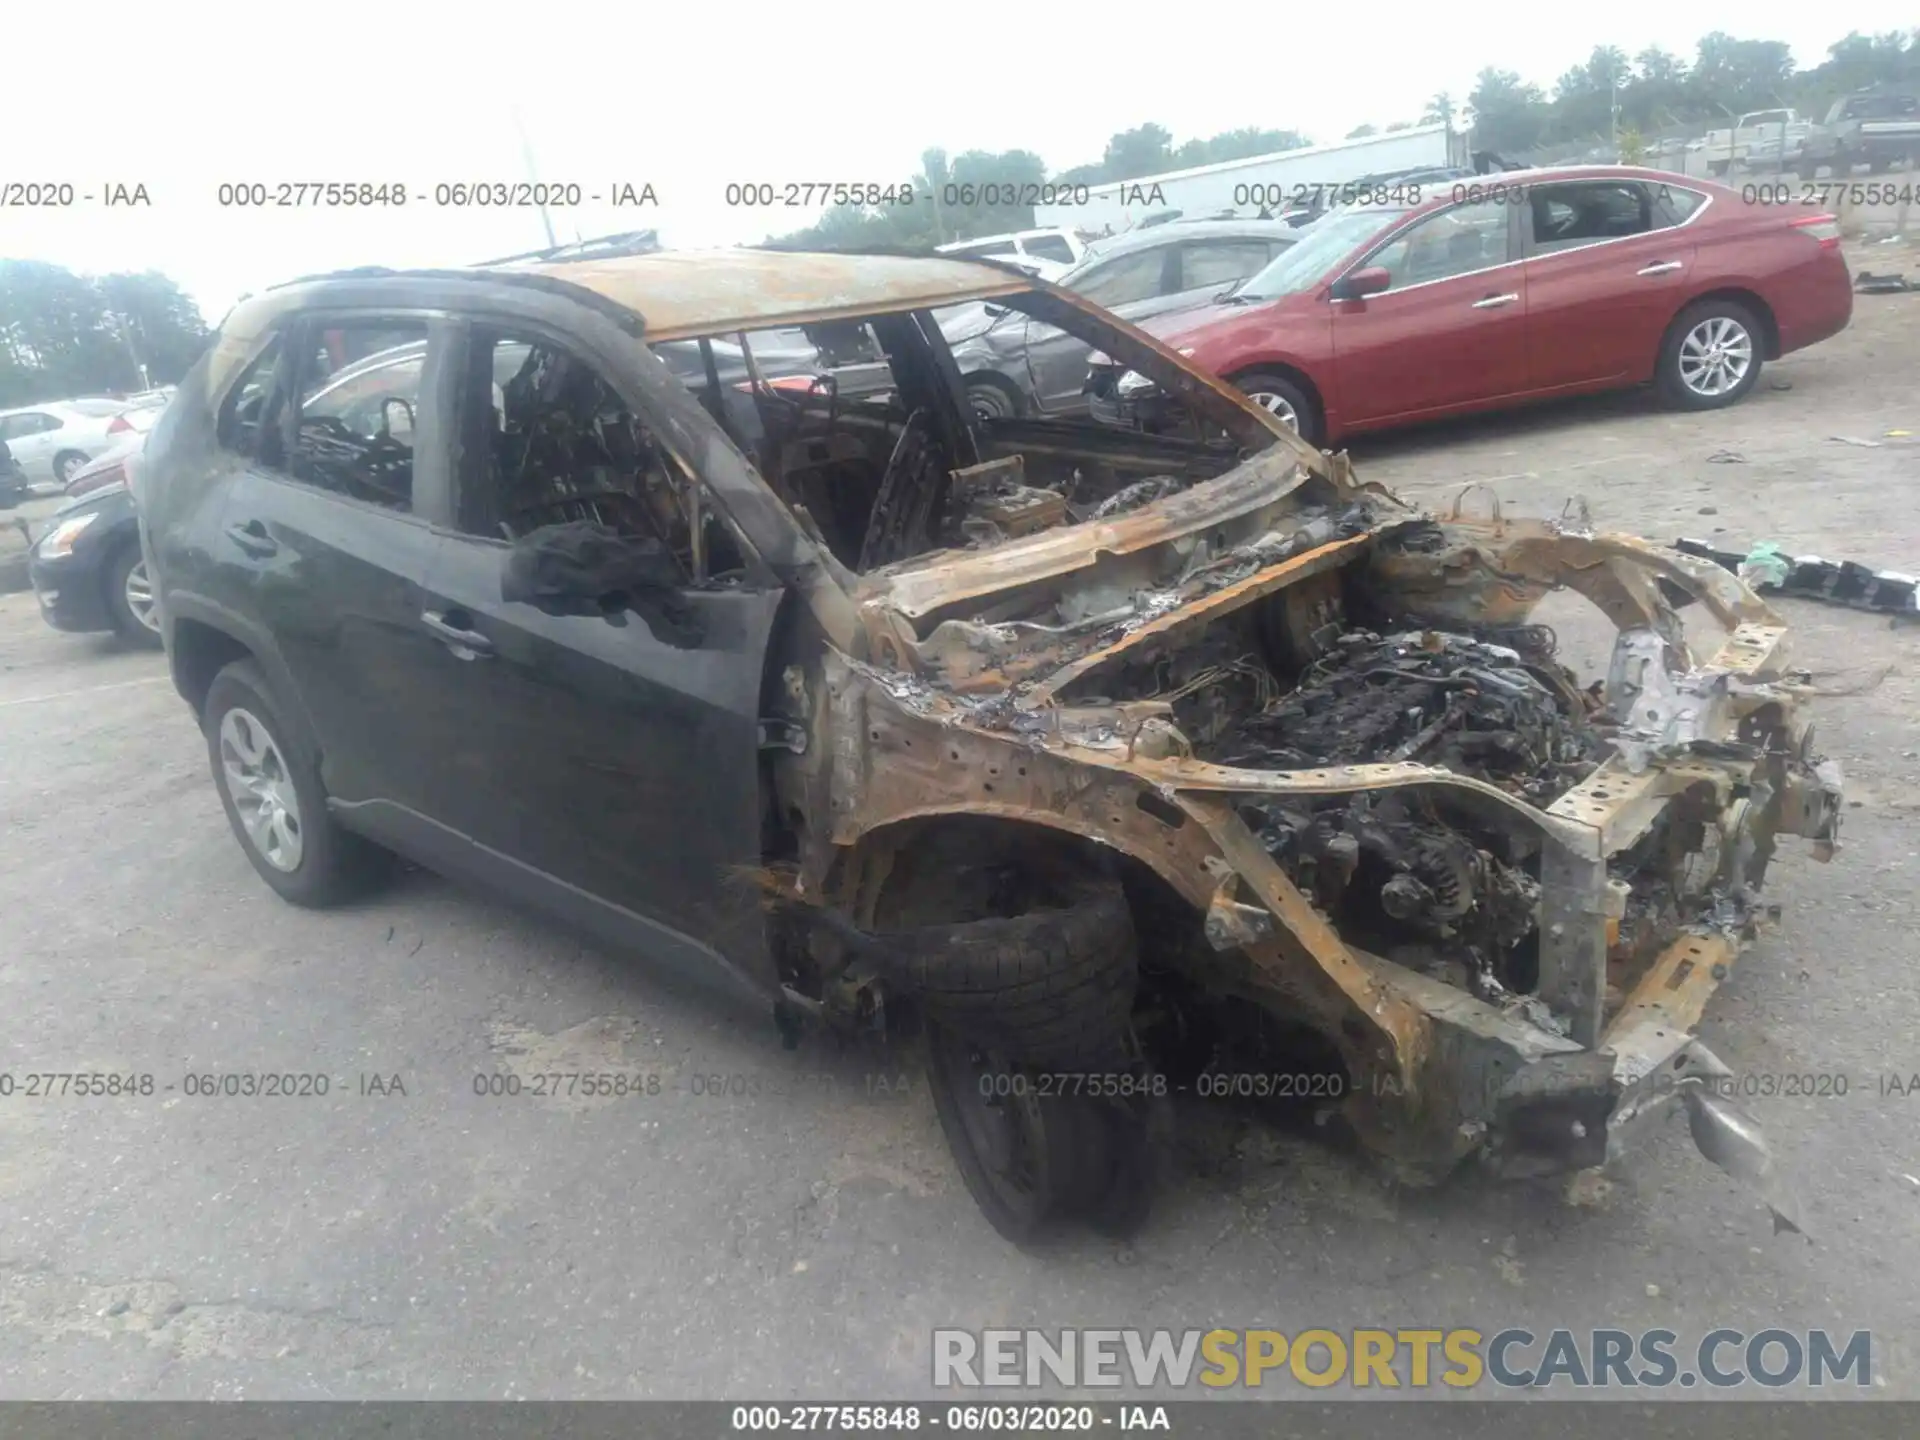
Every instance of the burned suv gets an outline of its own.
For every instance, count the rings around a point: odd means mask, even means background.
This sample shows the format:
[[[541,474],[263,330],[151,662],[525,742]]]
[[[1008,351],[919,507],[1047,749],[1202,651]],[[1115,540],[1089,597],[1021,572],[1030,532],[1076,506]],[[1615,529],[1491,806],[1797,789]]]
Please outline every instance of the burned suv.
[[[1472,1155],[1511,1175],[1601,1165],[1649,1113],[1684,1103],[1703,1149],[1791,1214],[1757,1132],[1713,1091],[1722,1066],[1689,1032],[1763,913],[1754,895],[1781,833],[1833,842],[1838,775],[1815,757],[1776,614],[1712,564],[1567,522],[1432,517],[1397,500],[1157,342],[1077,296],[1003,267],[939,258],[734,251],[524,262],[462,271],[360,272],[287,284],[238,306],[150,439],[138,499],[174,682],[204,731],[215,783],[243,853],[278,894],[312,906],[346,897],[401,853],[699,974],[764,1006],[790,1042],[807,1026],[919,1035],[958,1168],[993,1225],[1016,1239],[1061,1216],[1128,1225],[1146,1200],[1149,1122],[1184,1087],[1224,1088],[1324,1055],[1321,1091],[1398,1174],[1432,1179]],[[1192,407],[1191,434],[1139,435],[1061,419],[981,416],[971,405],[932,312],[984,300],[1080,335]],[[886,383],[843,395],[831,372],[777,385],[754,360],[754,332],[857,328],[887,365]],[[1586,595],[1620,630],[1610,675],[1583,689],[1529,613],[1558,588]],[[1725,636],[1696,650],[1674,609],[1687,600]],[[703,357],[670,369],[651,346]]]

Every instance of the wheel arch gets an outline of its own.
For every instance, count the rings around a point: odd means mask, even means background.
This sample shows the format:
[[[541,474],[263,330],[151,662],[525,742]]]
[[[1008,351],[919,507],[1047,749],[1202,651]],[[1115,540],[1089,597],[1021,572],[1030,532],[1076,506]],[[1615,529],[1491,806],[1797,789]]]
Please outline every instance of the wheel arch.
[[[1027,397],[1016,383],[1000,372],[989,368],[980,368],[966,372],[962,376],[962,390],[970,389],[977,385],[988,385],[1000,391],[1009,401],[1016,417],[1025,416],[1032,408]]]
[[[1752,313],[1761,330],[1762,361],[1779,360],[1781,353],[1777,319],[1771,307],[1755,290],[1739,285],[1723,285],[1692,296],[1676,310],[1663,332],[1655,357],[1656,364],[1683,317],[1696,306],[1707,302],[1722,301],[1738,304]]]
[[[257,626],[201,595],[170,589],[161,597],[162,619],[171,674],[176,690],[192,709],[197,721],[203,720],[209,690],[219,671],[238,660],[251,659],[259,666],[273,688],[273,697],[288,713],[286,719],[302,723],[307,735],[316,735],[302,695],[271,637]]]
[[[929,892],[937,888],[939,871],[922,868],[989,856],[1005,864],[1010,856],[1026,864],[1053,864],[1085,874],[1106,874],[1125,880],[1129,871],[1151,873],[1177,895],[1182,889],[1171,866],[1165,866],[1145,848],[1112,843],[1112,837],[1098,837],[1065,815],[1019,812],[962,802],[897,815],[865,831],[852,843],[841,847],[828,873],[827,887],[857,923],[887,929],[910,923],[938,923],[960,917],[940,914]],[[1196,923],[1202,913],[1195,895],[1180,896],[1194,907]]]
[[[1222,377],[1238,387],[1243,377],[1259,373],[1270,374],[1286,380],[1300,388],[1314,408],[1324,443],[1329,420],[1326,396],[1308,372],[1295,363],[1278,357],[1269,359],[1256,359],[1235,367],[1233,371]]]

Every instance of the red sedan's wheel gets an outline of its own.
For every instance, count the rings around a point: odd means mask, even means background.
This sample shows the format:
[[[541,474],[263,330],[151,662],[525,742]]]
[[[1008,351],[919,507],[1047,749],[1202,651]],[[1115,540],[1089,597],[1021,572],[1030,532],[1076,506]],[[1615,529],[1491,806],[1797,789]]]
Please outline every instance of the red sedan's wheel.
[[[1686,409],[1718,408],[1738,402],[1756,385],[1763,363],[1761,329],[1749,309],[1734,302],[1713,300],[1690,306],[1675,319],[1663,342],[1658,368],[1658,384],[1669,402]]]
[[[1312,445],[1320,442],[1321,424],[1318,410],[1311,399],[1297,383],[1274,372],[1252,371],[1236,377],[1233,382],[1247,397],[1278,418]]]

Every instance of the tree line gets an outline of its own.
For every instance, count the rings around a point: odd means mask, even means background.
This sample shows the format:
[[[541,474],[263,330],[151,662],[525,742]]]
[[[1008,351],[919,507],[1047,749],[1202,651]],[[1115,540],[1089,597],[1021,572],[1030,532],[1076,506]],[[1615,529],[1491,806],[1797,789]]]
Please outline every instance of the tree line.
[[[1731,123],[1743,111],[1789,105],[1817,118],[1838,96],[1883,86],[1920,84],[1920,29],[1869,36],[1854,32],[1829,47],[1827,58],[1817,66],[1797,70],[1786,42],[1742,39],[1717,30],[1700,38],[1691,61],[1657,46],[1630,57],[1617,46],[1600,46],[1545,88],[1511,71],[1487,66],[1464,101],[1446,91],[1433,95],[1416,118],[1361,125],[1346,134],[1349,139],[1441,121],[1470,134],[1473,148],[1516,153],[1617,133],[1630,153],[1638,135]],[[1030,150],[968,151],[950,158],[942,148],[926,149],[912,189],[935,203],[832,207],[813,226],[779,237],[776,243],[813,248],[920,247],[1032,226],[1031,205],[958,207],[939,203],[949,183],[1002,194],[1037,184],[1101,184],[1313,144],[1299,130],[1246,128],[1175,144],[1167,128],[1150,122],[1111,135],[1100,160],[1048,174],[1042,158]]]
[[[1806,118],[1821,119],[1832,100],[1860,90],[1920,84],[1920,30],[1868,35],[1854,32],[1829,47],[1827,59],[1817,66],[1797,70],[1786,42],[1739,39],[1718,30],[1700,38],[1692,61],[1653,46],[1630,58],[1617,46],[1596,46],[1585,61],[1566,70],[1548,90],[1522,79],[1515,71],[1483,68],[1458,117],[1480,148],[1519,152],[1611,133],[1645,135],[1668,131],[1729,126],[1740,113],[1766,108],[1794,107]],[[1441,93],[1429,105],[1430,112],[1452,112],[1453,98]]]
[[[196,304],[169,278],[155,271],[85,276],[53,263],[0,259],[0,409],[89,394],[129,393],[179,381],[204,349],[210,334]]]

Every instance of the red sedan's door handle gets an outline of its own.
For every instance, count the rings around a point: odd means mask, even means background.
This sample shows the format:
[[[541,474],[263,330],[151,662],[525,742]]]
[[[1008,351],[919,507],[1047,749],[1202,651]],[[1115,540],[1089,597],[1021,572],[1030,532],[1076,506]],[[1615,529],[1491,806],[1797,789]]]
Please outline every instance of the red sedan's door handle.
[[[1477,301],[1473,302],[1471,307],[1477,310],[1499,308],[1516,302],[1521,298],[1517,292],[1510,293],[1489,295]]]
[[[424,626],[452,650],[461,659],[472,659],[490,656],[493,652],[493,643],[489,637],[462,624],[470,618],[462,611],[455,610],[447,612],[423,611],[420,618]]]
[[[1675,260],[1655,263],[1644,267],[1635,272],[1640,276],[1655,276],[1683,269],[1683,262]]]

